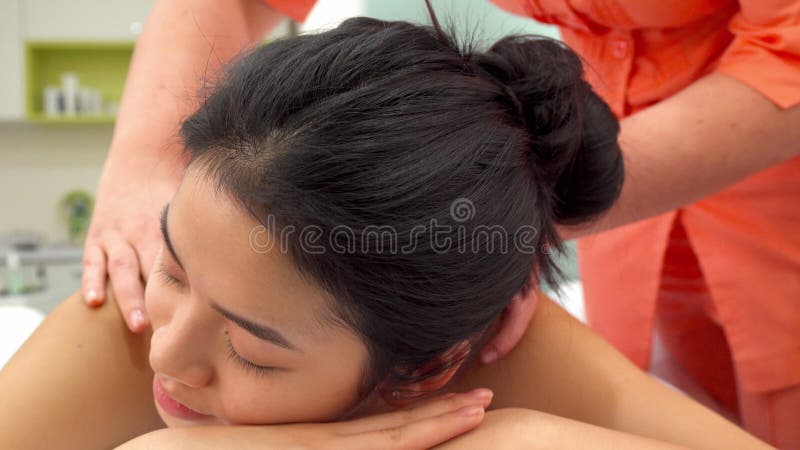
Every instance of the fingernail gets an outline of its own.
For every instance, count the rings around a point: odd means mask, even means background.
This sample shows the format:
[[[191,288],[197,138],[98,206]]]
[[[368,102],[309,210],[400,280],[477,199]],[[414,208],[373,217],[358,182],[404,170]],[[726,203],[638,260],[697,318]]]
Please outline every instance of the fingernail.
[[[473,417],[484,413],[484,408],[479,406],[469,406],[459,410],[459,414],[463,417]]]
[[[470,393],[470,397],[477,400],[484,401],[493,398],[493,393],[490,389],[480,388]]]
[[[130,314],[130,320],[132,327],[136,329],[140,329],[144,327],[145,321],[143,312],[139,309],[134,309]]]
[[[99,297],[98,292],[94,289],[92,288],[87,291],[86,296],[85,296],[87,301],[91,304],[96,304],[99,299]]]
[[[495,362],[498,358],[498,351],[493,347],[488,347],[481,355],[481,362],[484,364],[489,364]]]

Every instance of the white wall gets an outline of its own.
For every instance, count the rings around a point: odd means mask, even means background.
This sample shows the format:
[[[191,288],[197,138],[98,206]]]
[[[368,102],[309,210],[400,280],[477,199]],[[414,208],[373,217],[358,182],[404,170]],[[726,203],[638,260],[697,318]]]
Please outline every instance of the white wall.
[[[300,25],[300,32],[307,32],[317,30],[324,30],[334,28],[341,22],[350,17],[364,15],[365,13],[365,3],[369,0],[317,0],[317,2],[304,23]]]
[[[63,241],[67,240],[67,228],[58,215],[57,204],[62,196],[71,189],[84,189],[94,194],[112,133],[112,125],[39,125],[15,123],[0,123],[0,234],[21,230],[30,230],[40,233],[50,240]]]
[[[20,68],[23,64],[23,49],[21,43],[21,13],[19,0],[0,0],[0,60],[2,64],[0,71],[0,120],[14,119],[19,117],[23,109],[23,83],[22,78],[23,72]]]

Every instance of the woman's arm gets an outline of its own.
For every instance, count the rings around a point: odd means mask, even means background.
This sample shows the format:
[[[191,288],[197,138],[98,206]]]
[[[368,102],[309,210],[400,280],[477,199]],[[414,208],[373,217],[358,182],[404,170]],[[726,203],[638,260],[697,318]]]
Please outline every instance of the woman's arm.
[[[76,293],[67,299],[52,312],[0,372],[0,449],[102,449],[111,448],[141,434],[164,426],[157,414],[152,399],[152,373],[148,364],[150,331],[137,336],[129,332],[113,299],[109,295],[110,305],[96,309],[86,308],[80,295]]]
[[[464,394],[446,395],[415,405],[409,409],[374,415],[342,422],[289,424],[256,426],[222,426],[170,428],[157,430],[138,437],[120,446],[116,450],[180,450],[184,449],[201,450],[233,449],[238,450],[293,449],[325,450],[356,449],[408,450],[427,449],[447,441],[476,427],[484,419],[484,410],[491,398],[486,396],[476,397],[477,391]]]
[[[526,335],[514,350],[496,364],[473,367],[453,389],[464,390],[474,386],[483,386],[494,390],[493,408],[521,408],[532,409],[594,425],[698,449],[737,448],[770,448],[743,430],[699,404],[648,376],[610,345],[548,298],[541,293],[536,312]]]

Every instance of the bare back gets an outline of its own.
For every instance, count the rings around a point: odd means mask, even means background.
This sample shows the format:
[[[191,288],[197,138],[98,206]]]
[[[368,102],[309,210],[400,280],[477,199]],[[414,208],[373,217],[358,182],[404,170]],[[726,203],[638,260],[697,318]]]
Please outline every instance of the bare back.
[[[95,309],[87,308],[80,295],[76,293],[68,298],[53,311],[0,372],[0,448],[51,449],[111,448],[139,435],[164,426],[154,407],[151,385],[153,374],[148,364],[150,332],[135,335],[128,331],[113,299],[105,306]]]
[[[127,330],[115,302],[97,309],[86,308],[79,294],[74,294],[54,310],[0,373],[0,392],[4,393],[0,407],[0,448],[61,449],[111,448],[137,436],[164,426],[154,409],[151,385],[153,375],[148,363],[150,331],[136,336]],[[517,407],[536,410],[616,430],[697,448],[766,448],[757,439],[698,404],[648,377],[608,344],[542,294],[533,320],[523,340],[507,357],[492,365],[470,367],[453,383],[452,390],[461,391],[477,386],[488,387],[496,393],[491,408]]]

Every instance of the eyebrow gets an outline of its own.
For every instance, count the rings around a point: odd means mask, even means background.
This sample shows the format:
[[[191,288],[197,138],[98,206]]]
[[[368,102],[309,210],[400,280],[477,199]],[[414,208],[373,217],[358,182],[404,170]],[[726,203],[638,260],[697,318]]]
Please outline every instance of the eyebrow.
[[[184,269],[183,265],[180,261],[174,248],[171,241],[168,230],[167,223],[168,212],[170,204],[168,202],[163,208],[160,217],[160,227],[163,239],[165,243],[168,250],[173,258],[182,269]]]
[[[290,350],[300,352],[300,350],[290,342],[281,334],[273,328],[252,322],[224,309],[220,306],[212,302],[211,307],[224,317],[233,322],[250,334],[260,339]]]
[[[301,351],[279,332],[273,328],[253,322],[224,309],[220,306],[212,301],[210,306],[225,318],[231,321],[252,335],[262,340],[293,351]],[[162,210],[160,218],[160,226],[162,235],[167,248],[171,255],[180,267],[184,270],[184,267],[180,261],[170,239],[167,223],[169,203],[167,203]]]

